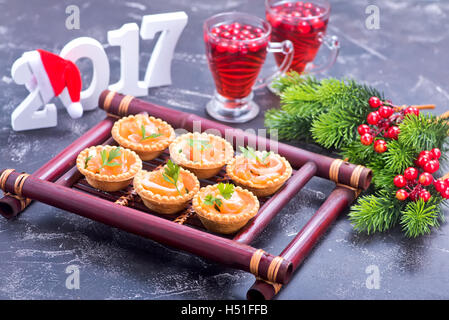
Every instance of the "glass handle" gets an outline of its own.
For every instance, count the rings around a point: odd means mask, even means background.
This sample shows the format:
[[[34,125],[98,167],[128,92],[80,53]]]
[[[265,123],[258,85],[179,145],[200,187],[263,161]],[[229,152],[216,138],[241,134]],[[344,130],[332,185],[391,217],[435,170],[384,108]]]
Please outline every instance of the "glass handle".
[[[281,53],[285,55],[283,62],[281,64],[273,74],[264,78],[259,78],[253,88],[255,90],[262,88],[268,85],[275,79],[287,72],[290,67],[293,60],[294,52],[294,48],[292,43],[290,40],[286,40],[282,42],[270,42],[267,47],[267,52],[276,53]]]
[[[321,65],[316,65],[312,63],[309,63],[306,68],[305,73],[310,75],[317,74],[323,72],[332,67],[336,60],[338,56],[340,49],[340,45],[338,37],[334,35],[330,35],[320,34],[317,39],[323,44],[330,50],[330,54],[326,62]]]

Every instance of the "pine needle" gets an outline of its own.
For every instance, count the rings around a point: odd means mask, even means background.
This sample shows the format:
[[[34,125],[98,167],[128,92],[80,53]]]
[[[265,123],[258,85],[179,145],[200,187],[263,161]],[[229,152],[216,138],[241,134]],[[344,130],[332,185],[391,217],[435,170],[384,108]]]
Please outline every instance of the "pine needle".
[[[439,225],[440,209],[438,201],[434,196],[427,202],[425,202],[421,199],[415,202],[409,202],[406,207],[402,212],[402,215],[400,223],[404,231],[406,236],[415,238],[415,237],[431,233],[431,228],[438,227]]]

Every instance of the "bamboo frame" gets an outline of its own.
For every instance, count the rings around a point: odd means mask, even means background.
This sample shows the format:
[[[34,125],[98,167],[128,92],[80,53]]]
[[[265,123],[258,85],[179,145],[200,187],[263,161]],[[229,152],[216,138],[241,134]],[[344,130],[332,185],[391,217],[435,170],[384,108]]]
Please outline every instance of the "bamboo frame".
[[[370,185],[371,171],[364,167],[351,164],[345,161],[324,156],[281,143],[277,143],[277,152],[288,160],[294,169],[293,175],[276,194],[268,198],[260,198],[261,207],[257,215],[241,230],[231,238],[227,236],[219,236],[206,231],[190,208],[180,214],[159,216],[157,212],[150,212],[141,202],[131,187],[122,192],[112,193],[99,192],[87,184],[82,176],[74,165],[75,158],[82,149],[97,144],[114,144],[110,132],[114,121],[121,116],[146,112],[169,123],[174,127],[192,131],[197,124],[201,123],[201,131],[214,130],[232,141],[234,148],[239,143],[269,150],[276,146],[273,141],[194,115],[159,106],[128,96],[105,90],[100,97],[98,106],[108,112],[108,117],[65,149],[61,153],[30,176],[7,170],[0,171],[0,187],[11,195],[0,199],[0,213],[7,218],[14,216],[24,209],[23,202],[37,200],[73,213],[113,226],[198,255],[229,266],[253,273],[257,280],[248,293],[248,298],[262,298],[271,299],[290,278],[293,271],[297,268],[313,246],[332,222],[358,195],[361,189],[365,189]],[[313,217],[279,256],[274,256],[260,249],[251,247],[250,243],[265,229],[270,222],[290,200],[314,175],[334,181],[337,186]],[[144,169],[153,170],[164,163],[170,157],[166,152],[158,158],[144,163]],[[222,171],[219,175],[208,180],[201,180],[202,184],[209,184],[228,179]]]
[[[91,129],[81,137],[76,140],[52,159],[32,174],[33,176],[43,180],[52,181],[57,179],[69,169],[74,166],[78,153],[87,147],[92,145],[101,144],[110,134],[115,119],[111,117],[107,117]],[[10,195],[5,195],[0,200],[0,214],[5,218],[10,219],[16,216],[25,209],[22,205],[19,199]]]
[[[282,283],[288,283],[292,270],[292,263],[280,257],[276,257],[266,252],[261,253],[257,249],[228,239],[201,231],[151,215],[141,211],[130,208],[80,192],[58,184],[28,176],[25,181],[21,183],[20,194],[26,197],[88,218],[159,242],[186,251],[223,264],[246,271],[253,271],[250,267],[254,254],[261,255],[256,264],[255,275],[269,281],[274,281]],[[14,192],[18,181],[22,181],[23,175],[13,171],[6,180],[4,190],[8,192]]]

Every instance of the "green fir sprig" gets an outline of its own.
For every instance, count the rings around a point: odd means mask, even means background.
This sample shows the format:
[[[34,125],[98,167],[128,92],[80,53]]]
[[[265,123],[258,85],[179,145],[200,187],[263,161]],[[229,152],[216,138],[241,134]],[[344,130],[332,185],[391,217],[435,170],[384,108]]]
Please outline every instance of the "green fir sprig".
[[[441,210],[442,198],[435,190],[430,190],[433,197],[428,201],[400,201],[395,198],[396,189],[393,182],[395,176],[403,173],[405,169],[414,165],[420,151],[438,148],[445,152],[444,146],[449,130],[449,125],[447,121],[430,114],[407,114],[399,125],[400,133],[397,140],[389,139],[386,152],[376,153],[371,145],[366,146],[361,143],[356,127],[366,122],[367,115],[374,110],[368,104],[369,99],[374,96],[385,102],[383,94],[374,88],[351,80],[326,79],[319,81],[313,78],[300,76],[294,72],[276,82],[274,86],[279,92],[281,100],[281,108],[268,110],[265,115],[265,124],[271,131],[275,131],[281,140],[300,140],[311,141],[325,148],[338,150],[342,157],[353,163],[363,165],[373,170],[371,194],[362,195],[350,210],[349,218],[357,231],[366,233],[383,232],[399,224],[407,237],[415,237],[429,233],[433,227],[437,227],[444,217]]]

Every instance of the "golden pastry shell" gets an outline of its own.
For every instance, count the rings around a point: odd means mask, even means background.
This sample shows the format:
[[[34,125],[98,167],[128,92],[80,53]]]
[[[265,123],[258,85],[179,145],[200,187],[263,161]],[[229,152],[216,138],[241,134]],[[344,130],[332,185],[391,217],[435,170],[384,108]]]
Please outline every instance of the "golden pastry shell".
[[[166,149],[175,138],[175,133],[173,128],[166,122],[160,119],[142,114],[138,114],[136,115],[132,115],[122,118],[114,123],[111,133],[114,140],[122,146],[129,149],[140,152],[148,152],[161,151]],[[146,117],[158,127],[164,127],[169,128],[170,136],[158,141],[151,144],[146,144],[134,142],[120,135],[120,127],[122,123],[139,117]]]

